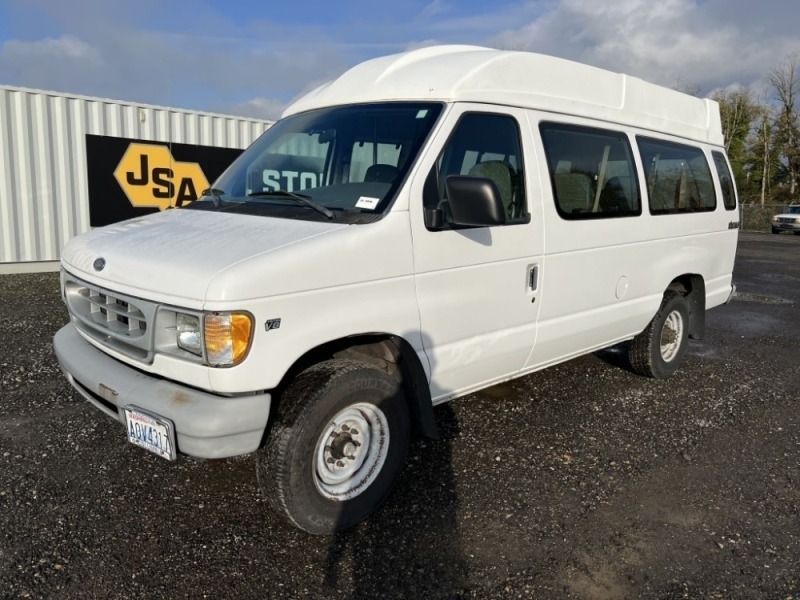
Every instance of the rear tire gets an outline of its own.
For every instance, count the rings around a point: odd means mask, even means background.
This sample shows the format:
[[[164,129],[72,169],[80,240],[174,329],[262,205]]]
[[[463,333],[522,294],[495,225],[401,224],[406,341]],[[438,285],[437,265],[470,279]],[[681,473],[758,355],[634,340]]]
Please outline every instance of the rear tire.
[[[680,365],[688,345],[688,334],[689,326],[688,305],[683,295],[668,290],[665,294],[659,309],[644,331],[631,341],[628,352],[629,360],[634,371],[641,375],[663,380],[673,374]]]
[[[257,473],[260,488],[272,508],[291,523],[312,534],[329,534],[351,527],[369,516],[387,497],[405,462],[409,444],[410,427],[407,403],[400,384],[387,373],[372,365],[355,361],[331,360],[316,365],[301,373],[281,396],[281,408],[266,445],[257,454]]]

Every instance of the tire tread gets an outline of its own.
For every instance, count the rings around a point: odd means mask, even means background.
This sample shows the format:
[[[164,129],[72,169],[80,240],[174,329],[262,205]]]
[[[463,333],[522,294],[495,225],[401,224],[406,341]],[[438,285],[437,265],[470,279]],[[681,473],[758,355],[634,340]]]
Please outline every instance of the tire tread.
[[[316,405],[327,390],[338,381],[364,369],[374,369],[374,366],[358,361],[337,359],[319,363],[301,372],[282,394],[273,426],[265,445],[259,451],[257,462],[257,475],[260,490],[270,508],[292,525],[313,534],[327,534],[332,532],[331,528],[323,526],[314,526],[297,520],[292,509],[298,504],[293,497],[290,483],[293,460],[292,452],[295,448],[297,434],[313,416]]]
[[[656,352],[654,348],[655,336],[660,336],[660,331],[656,331],[656,325],[661,323],[662,319],[666,317],[669,307],[676,298],[683,298],[680,293],[673,291],[665,291],[660,307],[653,318],[644,330],[631,341],[628,350],[628,357],[631,367],[637,374],[647,377],[662,379],[668,376],[671,372],[664,374],[660,366],[656,361]],[[682,355],[675,359],[680,363]],[[688,327],[688,318],[684,326]]]

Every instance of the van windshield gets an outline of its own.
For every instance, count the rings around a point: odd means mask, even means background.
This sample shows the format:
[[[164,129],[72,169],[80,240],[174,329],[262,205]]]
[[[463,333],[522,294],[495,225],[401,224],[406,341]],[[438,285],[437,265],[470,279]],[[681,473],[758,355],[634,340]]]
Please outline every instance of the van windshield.
[[[403,181],[442,110],[440,103],[396,103],[351,105],[320,109],[293,115],[277,122],[232,163],[201,199],[186,206],[191,209],[214,210],[313,220],[333,220],[352,223],[373,221],[386,210]]]

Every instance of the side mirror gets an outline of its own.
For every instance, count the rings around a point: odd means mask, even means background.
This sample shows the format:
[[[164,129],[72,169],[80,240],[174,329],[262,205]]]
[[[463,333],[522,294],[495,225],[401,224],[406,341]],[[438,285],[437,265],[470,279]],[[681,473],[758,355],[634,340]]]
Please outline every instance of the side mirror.
[[[484,227],[506,224],[506,214],[500,194],[496,184],[493,180],[487,178],[456,175],[451,175],[446,178],[445,184],[449,206],[453,223],[461,226]]]

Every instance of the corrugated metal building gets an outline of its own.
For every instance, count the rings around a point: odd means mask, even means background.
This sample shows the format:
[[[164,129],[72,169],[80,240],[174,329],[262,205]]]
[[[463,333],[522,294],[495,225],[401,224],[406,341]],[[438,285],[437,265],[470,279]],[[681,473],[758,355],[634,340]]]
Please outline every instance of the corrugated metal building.
[[[62,247],[72,237],[90,229],[86,143],[87,136],[106,136],[136,140],[239,149],[245,148],[271,125],[269,121],[250,119],[0,85],[0,272],[30,271],[54,268],[54,264],[36,264],[58,260]]]

